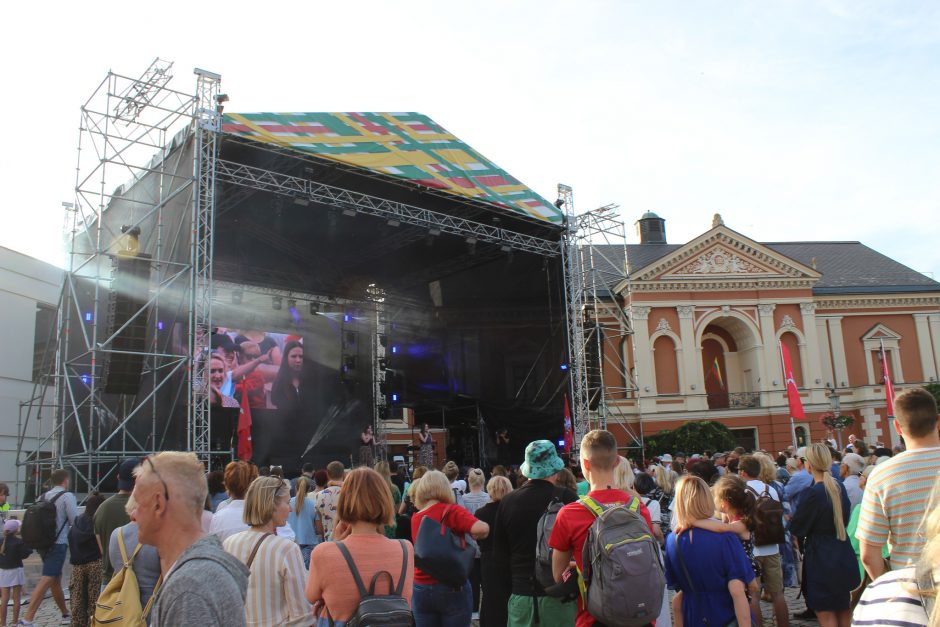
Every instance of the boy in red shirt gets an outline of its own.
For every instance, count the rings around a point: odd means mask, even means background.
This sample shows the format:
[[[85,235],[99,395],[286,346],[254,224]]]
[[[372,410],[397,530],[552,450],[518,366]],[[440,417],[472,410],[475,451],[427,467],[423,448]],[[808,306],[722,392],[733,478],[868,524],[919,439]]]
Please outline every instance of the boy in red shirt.
[[[601,504],[628,505],[634,497],[622,490],[613,488],[615,469],[620,462],[615,438],[610,432],[603,430],[593,430],[585,435],[580,446],[580,462],[583,473],[590,486],[588,497]],[[595,519],[594,514],[579,501],[566,505],[559,511],[548,542],[553,551],[552,563],[555,580],[561,583],[563,574],[571,565],[572,557],[580,572],[582,568],[582,553],[589,529]],[[596,621],[583,605],[583,601],[579,596],[576,627],[592,627]],[[652,532],[652,522],[647,508],[641,503],[638,509]]]

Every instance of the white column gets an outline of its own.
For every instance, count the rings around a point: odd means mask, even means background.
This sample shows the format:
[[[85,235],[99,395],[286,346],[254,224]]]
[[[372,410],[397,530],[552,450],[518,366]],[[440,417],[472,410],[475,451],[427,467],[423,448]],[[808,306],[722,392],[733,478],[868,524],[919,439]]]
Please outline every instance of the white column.
[[[834,378],[833,385],[838,388],[844,383],[847,387],[849,384],[844,343],[841,325],[842,316],[830,316],[826,318],[829,330],[829,334],[832,352],[832,357],[834,372]]]
[[[811,402],[821,402],[823,393],[821,388],[822,378],[822,362],[820,354],[820,346],[817,334],[817,329],[815,317],[816,303],[809,302],[800,304],[803,329],[806,345],[804,350],[808,369],[804,369],[804,386],[812,389]]]
[[[767,392],[780,391],[786,389],[782,386],[783,380],[780,351],[775,333],[773,315],[775,304],[759,304],[758,308],[762,341],[764,375],[762,381],[761,390]]]
[[[687,399],[686,405],[688,410],[697,411],[707,409],[707,404],[704,387],[704,374],[702,368],[701,346],[696,345],[694,323],[694,305],[680,305],[676,307],[680,325],[680,339],[682,351],[682,359],[680,363],[683,372],[682,383],[682,393]]]
[[[834,380],[832,361],[830,352],[828,328],[825,318],[816,316],[815,321],[817,332],[819,351],[821,362],[824,384],[838,385]]]
[[[652,307],[646,306],[631,306],[630,312],[633,329],[635,356],[635,366],[640,408],[644,413],[655,411],[655,394],[652,385],[654,379],[655,369],[653,364],[648,323],[648,317]],[[650,392],[645,390],[650,387]]]
[[[935,381],[937,377],[937,371],[933,348],[931,341],[929,323],[928,317],[932,314],[918,313],[913,314],[915,323],[917,342],[922,369],[922,375],[923,381]]]
[[[933,313],[928,315],[928,326],[930,330],[931,340],[935,365],[938,378],[940,378],[940,314]]]

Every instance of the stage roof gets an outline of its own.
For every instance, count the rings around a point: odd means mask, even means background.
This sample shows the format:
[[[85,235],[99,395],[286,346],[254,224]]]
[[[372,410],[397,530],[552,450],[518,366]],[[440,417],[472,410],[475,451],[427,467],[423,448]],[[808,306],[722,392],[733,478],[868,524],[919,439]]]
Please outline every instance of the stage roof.
[[[485,202],[521,215],[558,225],[563,223],[563,212],[426,116],[412,113],[249,113],[224,115],[223,133],[284,147],[336,161],[467,198]]]

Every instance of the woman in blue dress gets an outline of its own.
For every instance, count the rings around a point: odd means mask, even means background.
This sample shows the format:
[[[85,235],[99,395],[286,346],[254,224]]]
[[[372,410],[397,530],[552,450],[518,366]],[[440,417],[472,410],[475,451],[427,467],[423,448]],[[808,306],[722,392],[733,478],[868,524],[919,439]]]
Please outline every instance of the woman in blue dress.
[[[821,627],[849,627],[851,622],[850,593],[861,583],[855,555],[846,533],[846,528],[850,515],[850,504],[844,487],[831,476],[832,459],[828,447],[820,442],[806,448],[806,463],[815,483],[803,492],[797,509],[790,523],[790,530],[793,535],[804,539],[804,553],[802,585],[807,607],[815,611]]]
[[[755,578],[750,562],[736,535],[729,533],[719,533],[692,527],[692,522],[711,518],[715,512],[714,502],[708,485],[699,477],[689,475],[681,478],[676,486],[673,507],[676,529],[667,537],[665,559],[667,585],[678,591],[673,601],[673,610],[676,616],[682,616],[683,627],[724,627],[736,620],[738,627],[750,627],[751,619],[745,585]]]

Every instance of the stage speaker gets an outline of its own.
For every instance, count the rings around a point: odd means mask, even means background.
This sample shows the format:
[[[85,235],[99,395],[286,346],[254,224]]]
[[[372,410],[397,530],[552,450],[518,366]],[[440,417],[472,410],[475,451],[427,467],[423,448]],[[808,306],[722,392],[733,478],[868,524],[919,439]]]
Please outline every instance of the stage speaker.
[[[594,412],[598,409],[603,392],[602,385],[603,354],[602,353],[604,342],[602,327],[595,322],[585,321],[585,335],[587,342],[585,349],[585,363],[587,375],[589,410]]]
[[[112,258],[112,276],[106,332],[106,337],[110,338],[119,330],[109,346],[111,352],[107,352],[103,371],[104,391],[111,394],[136,394],[140,388],[146,345],[148,311],[141,311],[149,299],[151,260],[149,255],[127,256],[119,255]]]

